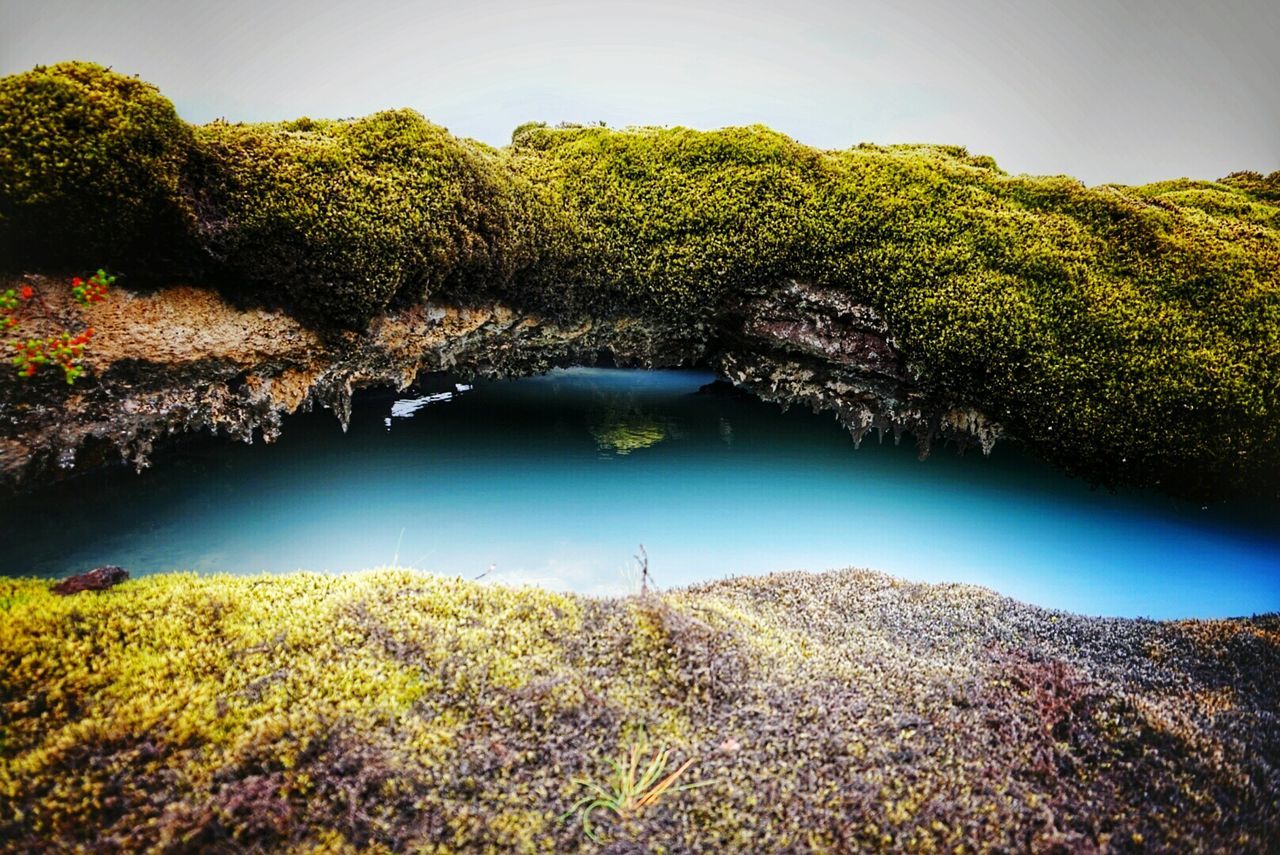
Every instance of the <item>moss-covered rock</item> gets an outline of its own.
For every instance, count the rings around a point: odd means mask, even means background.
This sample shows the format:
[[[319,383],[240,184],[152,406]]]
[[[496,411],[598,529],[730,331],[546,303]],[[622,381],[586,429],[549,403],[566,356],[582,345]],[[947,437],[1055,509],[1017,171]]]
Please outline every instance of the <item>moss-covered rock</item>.
[[[711,131],[522,125],[504,150],[456,138],[409,110],[389,111],[358,120],[185,127],[152,87],[93,66],[69,64],[6,78],[0,85],[0,233],[9,244],[62,265],[94,249],[93,265],[118,256],[136,277],[148,268],[138,242],[171,245],[196,280],[234,290],[252,301],[288,307],[317,327],[360,329],[386,307],[434,297],[464,304],[493,299],[558,318],[610,320],[626,314],[713,347],[734,333],[725,321],[743,301],[765,299],[793,279],[875,308],[886,321],[913,380],[949,407],[976,408],[1056,462],[1098,481],[1216,489],[1245,485],[1273,492],[1280,465],[1280,204],[1276,174],[1236,173],[1220,182],[1177,180],[1140,187],[1087,187],[1068,177],[1013,176],[957,146],[861,146],[841,151],[818,151],[760,126]]]
[[[575,779],[608,784],[609,766],[633,745],[672,749],[673,763],[694,760],[681,783],[711,782],[622,816],[597,811],[592,825],[620,851],[678,852],[1096,850],[1266,852],[1280,833],[1275,722],[1280,631],[1275,618],[1184,623],[1088,619],[1024,606],[975,587],[916,585],[861,571],[732,580],[656,597],[599,600],[389,570],[348,576],[214,577],[167,575],[132,581],[106,592],[57,597],[43,580],[0,580],[0,848],[15,851],[599,851],[577,818],[556,819],[587,791]]]
[[[644,311],[673,322],[707,329],[726,296],[749,287],[769,285],[801,272],[801,263],[812,256],[820,224],[813,202],[824,155],[761,126],[708,132],[680,128],[619,131],[598,127],[561,129],[529,128],[518,135],[511,154],[518,167],[537,184],[548,186],[572,213],[580,263],[574,288],[587,291],[586,303],[598,310],[613,306]]]
[[[172,250],[158,244],[175,236],[179,218],[177,201],[182,169],[192,137],[191,128],[177,116],[173,106],[153,85],[91,63],[68,62],[0,78],[0,264],[12,271],[35,265],[60,270],[167,257]]]
[[[1180,181],[1141,187],[1086,187],[1071,178],[1011,176],[957,147],[866,146],[821,153],[760,127],[717,131],[530,128],[520,134],[512,156],[536,181],[553,185],[574,212],[591,276],[582,286],[673,323],[716,327],[715,314],[747,293],[769,292],[790,276],[831,288],[879,308],[917,376],[933,388],[979,408],[1064,466],[1111,483],[1235,482],[1265,483],[1280,465],[1280,208],[1269,196],[1272,179],[1240,174],[1222,183]]]

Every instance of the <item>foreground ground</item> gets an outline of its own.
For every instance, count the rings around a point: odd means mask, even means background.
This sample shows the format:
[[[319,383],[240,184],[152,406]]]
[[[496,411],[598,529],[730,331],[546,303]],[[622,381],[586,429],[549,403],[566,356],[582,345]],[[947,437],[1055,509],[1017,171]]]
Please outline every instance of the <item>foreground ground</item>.
[[[105,592],[56,597],[42,580],[0,582],[0,849],[123,851],[654,851],[1044,850],[1267,851],[1280,836],[1280,618],[1171,623],[1090,619],[1028,607],[974,587],[915,585],[870,572],[796,573],[721,582],[656,597],[598,600],[386,570],[348,576],[150,577]],[[609,785],[609,762],[635,746],[671,750],[672,765],[693,759],[680,783],[709,782],[620,817],[603,809],[593,814],[594,843],[577,817],[557,818],[587,791],[575,778]]]

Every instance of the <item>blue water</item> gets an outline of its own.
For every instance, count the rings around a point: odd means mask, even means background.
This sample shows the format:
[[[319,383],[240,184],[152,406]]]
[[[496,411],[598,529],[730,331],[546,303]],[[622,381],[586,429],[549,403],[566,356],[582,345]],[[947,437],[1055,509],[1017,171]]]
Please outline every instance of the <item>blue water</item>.
[[[348,434],[325,412],[292,417],[274,446],[205,440],[159,456],[153,470],[102,472],[0,505],[0,573],[55,576],[111,562],[138,574],[167,570],[250,572],[304,569],[346,571],[395,563],[441,573],[595,593],[625,593],[637,587],[635,554],[643,543],[656,584],[669,587],[731,575],[862,566],[915,580],[971,582],[1032,603],[1090,614],[1159,617],[1211,617],[1280,611],[1280,506],[1253,502],[1202,506],[1154,494],[1093,491],[1004,443],[987,458],[940,449],[922,463],[909,439],[899,446],[869,438],[858,451],[832,419],[726,394],[697,393],[713,376],[697,371],[644,372],[577,368],[526,380],[425,388],[397,396],[372,394],[359,398]]]

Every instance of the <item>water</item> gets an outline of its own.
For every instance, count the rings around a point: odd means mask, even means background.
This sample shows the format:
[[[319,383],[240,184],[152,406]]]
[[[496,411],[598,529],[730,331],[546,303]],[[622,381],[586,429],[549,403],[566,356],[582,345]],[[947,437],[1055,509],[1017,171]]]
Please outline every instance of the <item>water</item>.
[[[634,556],[643,543],[657,584],[668,587],[731,575],[863,565],[914,580],[974,582],[1029,602],[1091,614],[1158,617],[1229,616],[1280,610],[1280,506],[1251,503],[1198,505],[1147,493],[1111,494],[1067,478],[1005,443],[988,458],[940,449],[926,462],[917,461],[913,444],[867,441],[858,452],[832,419],[724,394],[696,394],[713,376],[697,371],[651,372],[577,368],[536,378],[360,397],[347,435],[328,412],[293,417],[275,446],[202,440],[161,456],[153,470],[101,472],[0,506],[0,574],[55,576],[111,562],[138,574],[167,570],[250,572],[307,569],[340,572],[394,563],[447,574],[597,593],[628,592],[637,586]]]

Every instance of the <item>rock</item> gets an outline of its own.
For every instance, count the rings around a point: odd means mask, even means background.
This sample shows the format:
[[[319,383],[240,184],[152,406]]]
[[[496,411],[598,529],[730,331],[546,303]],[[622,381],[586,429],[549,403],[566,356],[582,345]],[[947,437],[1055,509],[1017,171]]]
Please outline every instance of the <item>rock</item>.
[[[425,374],[443,371],[462,379],[528,376],[556,366],[596,363],[603,354],[610,365],[649,368],[702,363],[718,371],[720,382],[703,392],[741,395],[833,413],[858,442],[869,431],[914,434],[924,455],[935,439],[990,448],[1003,429],[966,403],[931,387],[909,370],[887,323],[873,308],[835,290],[787,278],[759,288],[702,325],[677,325],[623,313],[553,319],[498,302],[463,305],[424,303],[394,310],[377,318],[367,333],[321,337],[279,311],[237,308],[215,294],[181,286],[137,296],[121,288],[115,300],[89,308],[85,320],[104,332],[95,342],[92,383],[35,387],[0,372],[0,493],[28,490],[117,462],[145,468],[153,448],[175,436],[207,431],[251,442],[257,435],[270,442],[281,433],[284,415],[324,406],[346,427],[351,413],[351,394],[364,387],[405,388]]]
[[[664,367],[697,362],[705,353],[705,337],[631,316],[598,323],[593,318],[553,319],[494,302],[471,306],[420,303],[379,317],[367,334],[318,337],[281,312],[237,308],[211,293],[178,286],[139,296],[120,288],[114,300],[87,308],[86,321],[103,330],[92,354],[92,378],[72,388],[60,383],[38,388],[0,371],[0,494],[34,489],[98,468],[125,463],[139,469],[146,467],[153,448],[178,436],[206,431],[250,442],[257,435],[270,442],[280,434],[284,415],[324,406],[345,425],[350,415],[352,393],[363,388],[405,388],[424,373],[447,372],[460,379],[517,377],[542,373],[555,366],[592,364],[605,352],[616,366]],[[173,329],[201,329],[198,341],[172,335]]]
[[[118,566],[107,565],[95,568],[90,571],[64,579],[52,587],[53,592],[64,596],[91,590],[96,591],[108,589],[127,580],[129,575],[127,571]]]
[[[952,400],[945,390],[931,388],[918,373],[910,370],[894,342],[892,331],[875,309],[839,292],[797,280],[785,280],[769,289],[762,289],[726,312],[719,339],[719,348],[709,361],[721,376],[759,399],[831,413],[850,433],[856,446],[869,431],[892,434],[896,442],[905,431],[914,437],[923,459],[937,439],[955,444],[959,450],[976,443],[986,454],[1004,433],[1003,427],[975,408]]]

